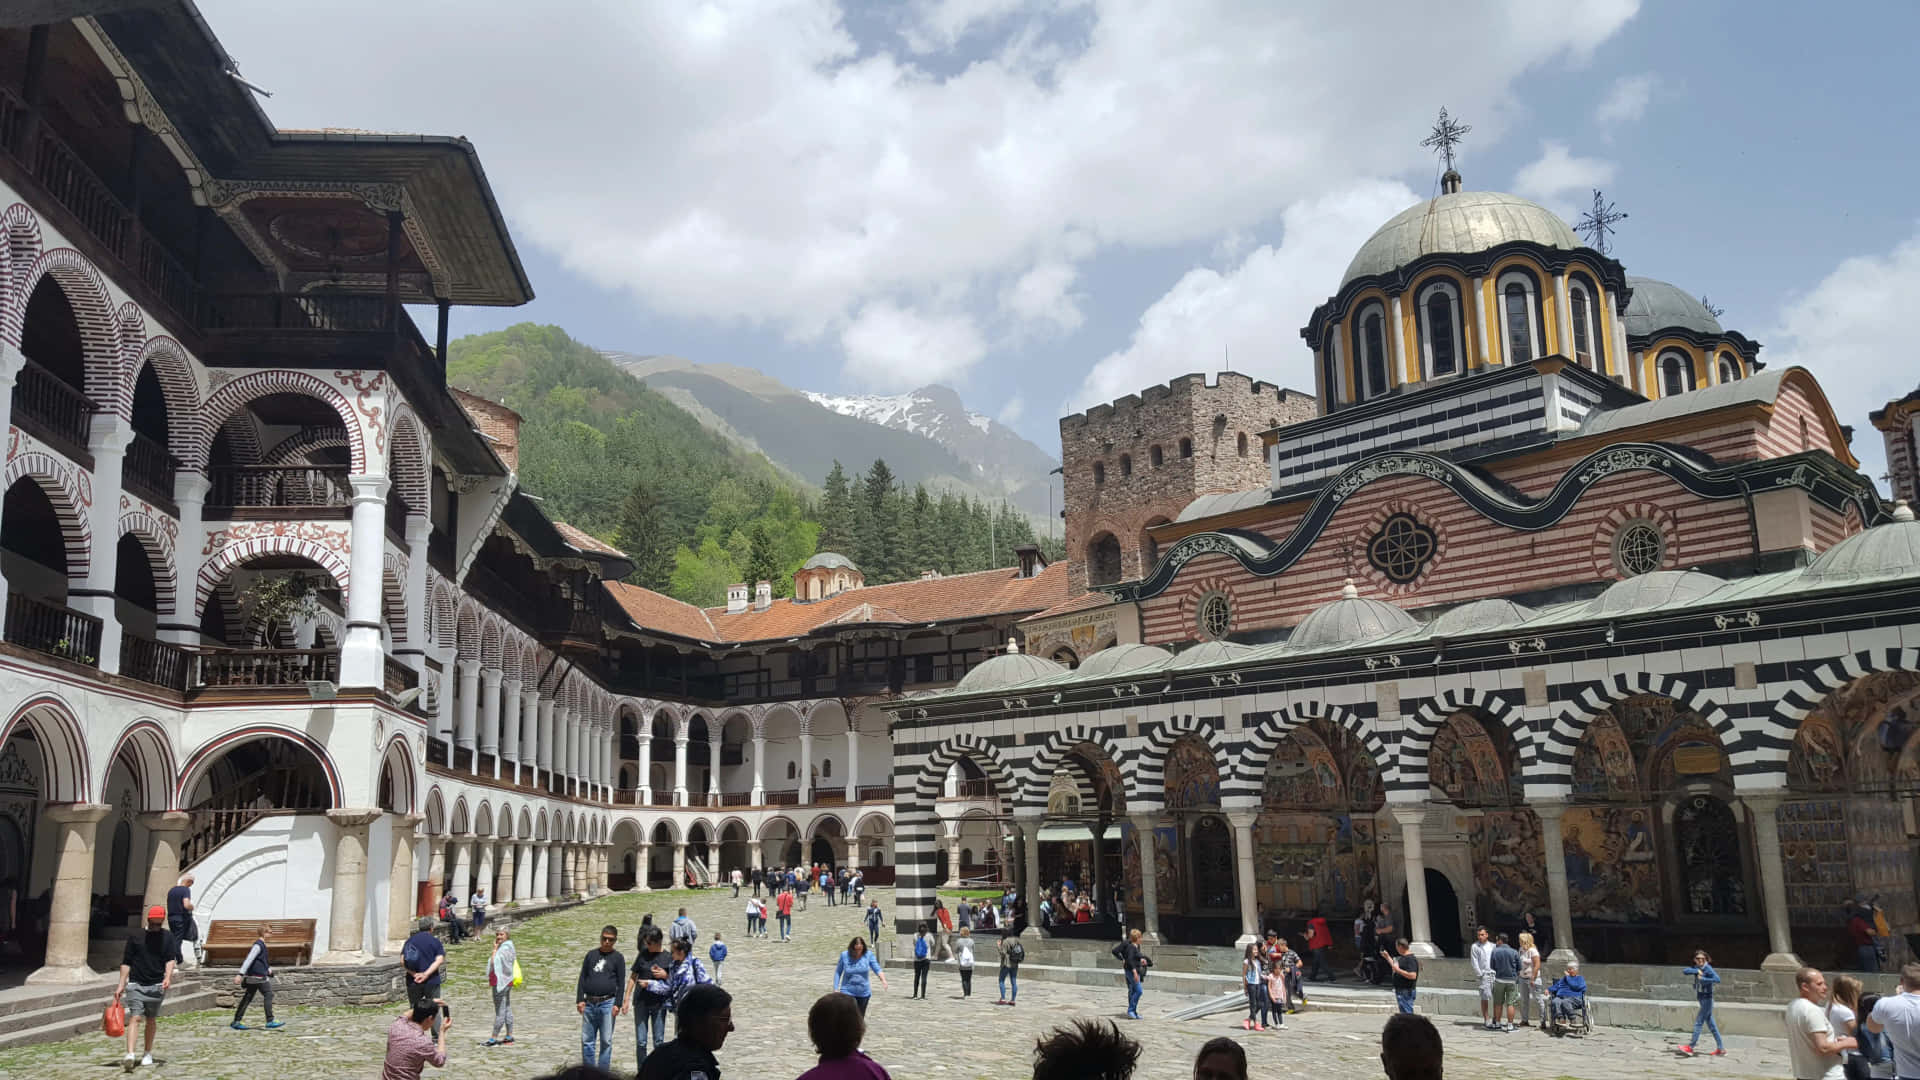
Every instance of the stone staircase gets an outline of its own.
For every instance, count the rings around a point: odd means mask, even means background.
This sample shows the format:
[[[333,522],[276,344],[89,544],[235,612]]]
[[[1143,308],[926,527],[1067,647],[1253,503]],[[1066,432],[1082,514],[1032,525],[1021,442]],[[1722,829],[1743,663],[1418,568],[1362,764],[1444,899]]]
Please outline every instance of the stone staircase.
[[[117,976],[104,976],[98,981],[58,987],[40,986],[19,986],[0,991],[0,1049],[63,1040],[86,1033],[100,1034],[101,1016],[117,982]],[[176,982],[166,996],[162,1016],[216,1007],[215,994],[189,977]]]

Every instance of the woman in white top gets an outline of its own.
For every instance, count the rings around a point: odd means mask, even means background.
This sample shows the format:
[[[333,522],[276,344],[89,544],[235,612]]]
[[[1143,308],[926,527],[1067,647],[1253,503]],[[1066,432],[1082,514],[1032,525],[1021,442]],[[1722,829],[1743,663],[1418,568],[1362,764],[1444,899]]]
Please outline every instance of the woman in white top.
[[[513,1016],[510,1001],[516,953],[507,928],[499,925],[495,932],[495,945],[487,966],[488,978],[492,991],[495,1014],[491,1037],[483,1044],[488,1047],[513,1043]],[[506,1036],[501,1038],[503,1028]]]
[[[1541,959],[1531,932],[1521,932],[1518,936],[1520,963],[1518,982],[1521,1007],[1521,1026],[1531,1026],[1531,1011],[1537,994]]]
[[[1828,1012],[1828,1017],[1835,1037],[1848,1036],[1858,1037],[1857,1016],[1863,985],[1859,979],[1850,975],[1838,975],[1833,980]],[[1858,1050],[1851,1050],[1844,1055],[1843,1061],[1858,1056]]]
[[[974,964],[973,942],[969,930],[962,929],[958,938],[953,943],[954,954],[961,981],[964,998],[971,996],[971,986]]]

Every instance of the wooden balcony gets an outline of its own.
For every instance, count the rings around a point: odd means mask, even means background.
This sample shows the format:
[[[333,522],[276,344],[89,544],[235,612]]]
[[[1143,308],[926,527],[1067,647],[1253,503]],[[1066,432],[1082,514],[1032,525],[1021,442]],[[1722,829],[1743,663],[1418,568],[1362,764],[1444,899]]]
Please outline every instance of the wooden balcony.
[[[177,518],[178,512],[174,499],[175,474],[183,466],[160,442],[137,431],[131,439],[123,464],[123,484],[128,492],[159,505]]]
[[[223,466],[208,468],[209,490],[205,505],[205,517],[209,520],[303,517],[346,518],[351,513],[352,495],[348,465],[273,465],[269,466]]]
[[[121,641],[120,672],[123,676],[184,693],[188,688],[193,666],[193,653],[176,645],[142,637],[123,631]]]
[[[8,642],[61,659],[97,668],[102,634],[102,619],[53,602],[16,593],[8,593],[4,635]]]
[[[207,649],[200,652],[197,687],[211,689],[238,688],[285,688],[301,686],[310,681],[339,682],[340,652],[336,649],[254,650]]]
[[[393,657],[389,655],[383,657],[384,689],[389,696],[396,696],[419,685],[419,673]]]
[[[27,358],[16,382],[11,413],[14,423],[30,434],[46,442],[90,470],[94,467],[89,447],[92,418],[97,409],[95,403],[53,372]]]
[[[884,801],[891,802],[894,797],[894,790],[891,785],[880,785],[876,786],[862,786],[857,789],[857,794],[859,801]]]

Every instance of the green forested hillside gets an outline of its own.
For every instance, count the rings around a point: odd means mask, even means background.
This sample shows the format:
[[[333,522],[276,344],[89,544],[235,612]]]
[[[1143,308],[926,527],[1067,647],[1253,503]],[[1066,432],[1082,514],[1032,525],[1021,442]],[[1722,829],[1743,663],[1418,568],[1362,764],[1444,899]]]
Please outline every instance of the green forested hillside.
[[[859,562],[870,584],[905,579],[931,568],[950,574],[1013,564],[1013,546],[1034,539],[1025,518],[1004,505],[997,507],[950,494],[903,488],[882,460],[849,483],[837,462],[821,503],[763,456],[738,449],[664,397],[557,327],[521,324],[505,330],[458,339],[449,348],[449,384],[507,405],[523,416],[518,468],[523,489],[541,498],[548,514],[602,538],[632,555],[637,567],[630,581],[703,606],[721,603],[730,582],[771,580],[777,596],[790,594],[792,572],[817,550],[838,550]]]

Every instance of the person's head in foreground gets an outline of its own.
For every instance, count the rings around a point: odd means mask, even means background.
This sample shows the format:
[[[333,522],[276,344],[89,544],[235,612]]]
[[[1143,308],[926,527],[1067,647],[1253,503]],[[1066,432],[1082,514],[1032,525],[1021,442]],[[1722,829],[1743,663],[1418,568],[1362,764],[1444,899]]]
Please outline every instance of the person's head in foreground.
[[[849,1057],[859,1049],[864,1037],[864,1021],[854,997],[836,991],[823,995],[811,1007],[806,1021],[809,1035],[822,1062]]]
[[[698,984],[689,989],[676,1008],[678,1019],[676,1034],[679,1039],[689,1041],[711,1052],[719,1051],[729,1033],[734,1030],[731,1018],[731,994],[714,984]]]
[[[1122,1033],[1113,1022],[1083,1019],[1051,1032],[1036,1043],[1033,1080],[1129,1080],[1141,1054],[1140,1046]]]
[[[1381,1061],[1388,1080],[1442,1080],[1442,1039],[1434,1026],[1425,1016],[1409,1013],[1391,1016],[1383,1027]]]
[[[1799,969],[1796,978],[1799,995],[1816,1004],[1825,1004],[1828,999],[1829,990],[1824,974],[1817,968],[1809,966]]]
[[[1196,1056],[1193,1073],[1193,1080],[1248,1080],[1248,1069],[1246,1053],[1240,1044],[1231,1038],[1222,1036],[1213,1039],[1204,1044]]]

